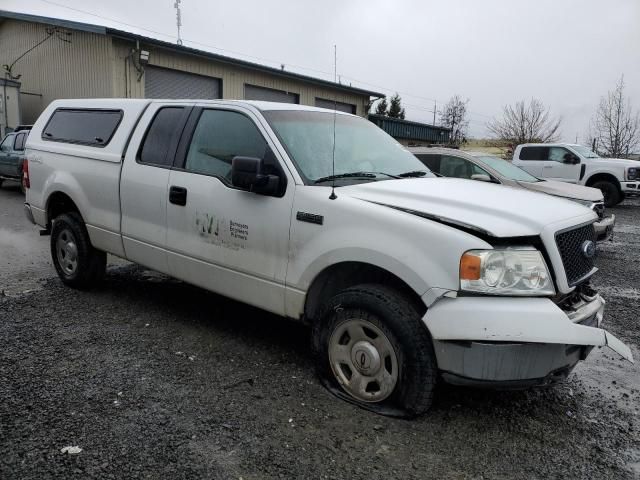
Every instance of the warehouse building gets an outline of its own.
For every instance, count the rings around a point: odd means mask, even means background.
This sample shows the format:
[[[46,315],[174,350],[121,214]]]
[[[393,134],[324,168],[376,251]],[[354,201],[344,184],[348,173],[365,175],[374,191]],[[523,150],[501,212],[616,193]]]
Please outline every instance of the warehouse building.
[[[2,68],[2,78],[20,85],[21,122],[31,124],[52,100],[62,98],[103,98],[107,97],[148,98],[247,99],[284,102],[333,108],[366,117],[370,102],[383,94],[328,81],[254,63],[162,41],[107,27],[39,16],[4,11],[0,11],[0,64]]]
[[[374,114],[368,115],[369,120],[404,145],[409,146],[444,145],[448,144],[450,139],[450,129],[448,128],[380,115]]]

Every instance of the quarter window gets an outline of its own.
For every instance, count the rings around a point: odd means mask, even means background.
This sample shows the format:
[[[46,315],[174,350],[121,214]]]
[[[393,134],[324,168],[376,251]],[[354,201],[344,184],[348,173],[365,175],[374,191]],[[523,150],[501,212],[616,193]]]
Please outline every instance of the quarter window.
[[[170,147],[177,139],[180,133],[177,128],[184,113],[184,107],[166,107],[160,109],[156,114],[146,134],[139,156],[139,162],[144,163],[163,166],[170,166],[173,160],[173,156]]]
[[[62,109],[58,109],[53,114],[43,131],[42,139],[52,141],[79,144],[97,147],[103,147],[107,145],[115,132],[122,118],[123,113],[119,110]]]
[[[186,170],[218,177],[229,183],[231,178],[231,167],[232,159],[237,156],[245,156],[265,159],[267,151],[267,143],[253,122],[246,116],[237,112],[222,110],[204,110],[195,129],[188,152],[185,164]]]

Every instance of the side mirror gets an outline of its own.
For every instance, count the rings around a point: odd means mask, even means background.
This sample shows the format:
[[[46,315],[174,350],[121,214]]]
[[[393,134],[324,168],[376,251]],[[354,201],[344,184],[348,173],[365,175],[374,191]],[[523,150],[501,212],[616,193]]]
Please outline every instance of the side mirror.
[[[486,182],[492,182],[492,181],[489,175],[485,174],[473,174],[471,177],[472,180],[474,180]]]
[[[263,195],[275,195],[278,190],[280,179],[278,176],[270,174],[264,174],[263,160],[259,158],[237,156],[232,159],[231,177],[232,185],[239,188]]]
[[[567,164],[571,164],[575,165],[580,163],[580,159],[579,157],[575,155],[570,153],[566,153],[563,158],[563,163]]]

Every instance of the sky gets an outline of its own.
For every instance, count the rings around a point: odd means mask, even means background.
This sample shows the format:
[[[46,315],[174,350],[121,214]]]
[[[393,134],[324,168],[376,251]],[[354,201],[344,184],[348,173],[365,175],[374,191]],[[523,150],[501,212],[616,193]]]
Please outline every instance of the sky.
[[[590,120],[601,97],[614,88],[622,74],[634,109],[640,109],[640,0],[273,0],[181,0],[183,41],[185,45],[252,61],[326,79],[333,79],[334,44],[337,48],[337,72],[341,82],[391,95],[396,92],[400,93],[409,120],[432,123],[434,102],[439,106],[457,94],[469,100],[470,135],[477,138],[487,137],[486,123],[500,114],[504,105],[536,97],[549,107],[553,116],[562,118],[561,134],[564,141],[585,141]],[[168,41],[177,41],[175,0],[0,0],[0,9],[62,18],[113,27]]]

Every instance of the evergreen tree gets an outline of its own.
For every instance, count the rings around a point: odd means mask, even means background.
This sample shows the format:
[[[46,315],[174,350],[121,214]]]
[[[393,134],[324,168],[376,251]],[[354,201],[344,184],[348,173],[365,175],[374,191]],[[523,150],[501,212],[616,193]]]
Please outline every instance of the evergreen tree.
[[[404,109],[401,105],[401,98],[397,92],[391,97],[390,102],[388,114],[389,117],[394,118],[404,119],[405,115]]]
[[[375,114],[380,115],[386,116],[388,115],[387,108],[388,110],[388,105],[386,97],[385,97],[380,100],[376,106],[375,110]]]

